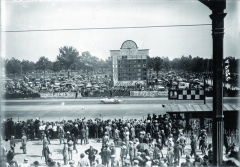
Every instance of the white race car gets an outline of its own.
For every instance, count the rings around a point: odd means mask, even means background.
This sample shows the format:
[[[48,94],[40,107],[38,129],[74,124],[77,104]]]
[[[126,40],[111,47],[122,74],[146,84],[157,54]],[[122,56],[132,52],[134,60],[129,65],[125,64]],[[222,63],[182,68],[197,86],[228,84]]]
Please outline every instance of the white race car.
[[[98,100],[101,102],[99,103],[106,104],[104,103],[109,104],[118,104],[122,102],[122,100],[119,100],[115,98],[106,98]]]

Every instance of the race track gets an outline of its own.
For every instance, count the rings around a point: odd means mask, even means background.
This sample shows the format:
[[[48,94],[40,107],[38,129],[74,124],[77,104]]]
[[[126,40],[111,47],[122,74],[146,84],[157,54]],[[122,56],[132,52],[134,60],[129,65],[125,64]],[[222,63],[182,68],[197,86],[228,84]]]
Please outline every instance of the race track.
[[[55,121],[73,119],[86,117],[87,118],[119,119],[145,119],[148,113],[154,113],[158,115],[167,113],[161,104],[175,104],[173,103],[182,104],[190,104],[203,103],[203,101],[170,101],[165,98],[122,98],[123,102],[122,104],[100,104],[98,99],[46,99],[6,100],[2,100],[1,110],[2,112],[2,118],[8,118],[12,117],[15,121],[20,120],[35,119],[35,117],[39,117],[44,120],[49,121]],[[225,102],[230,103],[236,103],[239,99],[225,99]],[[207,103],[211,103],[211,99],[207,99]]]

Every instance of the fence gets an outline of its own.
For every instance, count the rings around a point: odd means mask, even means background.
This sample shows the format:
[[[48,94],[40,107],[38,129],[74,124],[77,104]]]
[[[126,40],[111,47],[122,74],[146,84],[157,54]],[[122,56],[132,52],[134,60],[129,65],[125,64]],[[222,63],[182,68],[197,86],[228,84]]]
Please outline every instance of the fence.
[[[38,93],[29,93],[25,94],[21,93],[14,93],[12,94],[5,94],[2,96],[6,98],[4,99],[22,98],[40,98],[40,94]]]

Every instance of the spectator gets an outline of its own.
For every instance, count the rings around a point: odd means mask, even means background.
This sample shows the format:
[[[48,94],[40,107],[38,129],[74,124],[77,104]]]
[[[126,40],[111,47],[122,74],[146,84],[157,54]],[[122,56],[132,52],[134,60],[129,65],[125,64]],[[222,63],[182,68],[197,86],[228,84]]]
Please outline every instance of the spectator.
[[[15,152],[15,148],[16,144],[15,141],[14,136],[11,136],[10,144],[10,148],[12,148],[13,152],[14,154]]]
[[[98,150],[94,149],[93,146],[89,146],[91,147],[85,151],[85,155],[86,153],[88,155],[89,163],[90,161],[90,166],[92,166],[92,162],[96,161],[95,160],[95,156],[98,152]]]
[[[179,141],[177,141],[175,146],[174,147],[174,156],[175,158],[174,159],[176,163],[177,161],[179,166],[181,155],[182,157],[182,147],[179,143]]]
[[[121,159],[121,163],[123,164],[123,161],[126,159],[128,151],[126,145],[126,143],[125,142],[121,143],[124,145],[121,147],[120,155]]]
[[[27,152],[27,147],[26,149],[27,145],[27,138],[25,133],[23,131],[23,135],[21,141],[22,146],[20,147],[23,149],[23,153],[26,154]]]
[[[68,163],[68,146],[66,141],[64,141],[64,146],[62,152],[64,164],[65,165],[69,164]]]
[[[114,159],[115,161],[116,153],[116,149],[113,143],[110,144],[111,156],[111,164],[113,164]]]
[[[182,162],[181,165],[181,167],[193,167],[193,164],[190,160],[190,156],[188,155],[186,155],[186,162]]]
[[[196,155],[195,160],[193,163],[194,166],[197,167],[201,167],[203,162],[202,158],[198,155]]]
[[[82,152],[80,155],[80,161],[79,159],[77,167],[83,167],[90,166],[89,160],[85,158],[85,156]]]
[[[70,139],[68,143],[67,142],[68,146],[68,150],[69,160],[72,160],[72,155],[73,147],[73,143],[71,139]]]
[[[196,156],[197,142],[196,137],[197,136],[193,135],[189,138],[191,138],[191,144],[190,142],[191,147],[191,151],[190,155],[192,158],[193,154],[195,158]]]
[[[169,147],[167,153],[166,157],[168,161],[168,163],[170,166],[173,165],[174,161],[174,155],[173,148],[171,147]]]
[[[73,146],[73,150],[76,150],[76,153],[78,153],[77,146],[76,148],[77,140],[77,136],[76,138],[74,134],[72,134]]]
[[[12,145],[6,156],[7,163],[8,162],[9,162],[13,160],[14,156],[14,150],[13,152],[14,147],[13,149]]]
[[[84,141],[84,144],[87,144],[86,138],[87,132],[84,126],[83,126],[81,130],[81,144],[82,146],[82,141]]]
[[[28,160],[27,158],[24,158],[24,163],[23,163],[18,166],[23,167],[30,167],[30,163],[29,165]]]
[[[58,125],[58,129],[57,127],[58,131],[58,137],[60,141],[60,146],[63,141],[64,143],[64,131],[62,127],[63,126]]]
[[[42,155],[44,156],[46,164],[47,164],[48,161],[50,157],[49,158],[49,154],[51,154],[51,153],[47,144],[49,142],[45,141],[45,145],[43,146]]]
[[[183,133],[180,133],[180,137],[176,140],[180,142],[178,143],[182,146],[182,150],[184,156],[185,155],[185,151],[184,150],[186,143],[186,139],[183,135]]]
[[[160,167],[165,167],[172,166],[168,164],[171,164],[166,162],[168,162],[167,158],[163,158],[163,163],[160,164]]]
[[[102,137],[102,142],[103,146],[106,146],[108,144],[109,140],[108,133],[106,131],[105,134],[103,138]]]
[[[116,158],[116,155],[112,155],[111,158],[111,167],[120,167],[120,163],[119,162]]]
[[[38,161],[34,161],[33,165],[35,166],[33,167],[39,167],[39,162]]]
[[[204,155],[203,160],[202,166],[205,167],[210,167],[211,165],[209,162],[209,157],[206,155]]]

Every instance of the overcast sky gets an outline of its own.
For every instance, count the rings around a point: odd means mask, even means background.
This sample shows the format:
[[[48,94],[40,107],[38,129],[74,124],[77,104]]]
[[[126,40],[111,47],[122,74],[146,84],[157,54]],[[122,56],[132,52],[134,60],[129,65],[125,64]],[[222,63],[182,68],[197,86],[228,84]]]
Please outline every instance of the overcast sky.
[[[60,1],[15,2],[9,1],[2,2],[2,31],[19,30],[36,30],[59,29],[89,28],[100,27],[120,27],[143,26],[155,26],[199,24],[211,24],[210,14],[211,10],[197,0],[177,1],[172,0],[164,1],[148,0],[150,1],[135,1],[131,0],[121,1],[65,1]],[[185,27],[128,29],[94,30],[34,32],[2,32],[2,56],[6,58],[14,57],[20,60],[28,60],[36,62],[42,55],[54,61],[59,53],[59,48],[65,46],[71,46],[75,48],[80,52],[88,51],[93,55],[105,59],[110,56],[110,50],[120,49],[122,43],[126,40],[131,40],[135,41],[139,49],[150,49],[149,53],[150,57],[159,56],[167,56],[171,59],[189,55],[210,58],[212,57],[212,45],[211,26],[200,26],[196,27]],[[239,30],[239,15],[240,1],[227,1],[225,24],[224,49],[224,56],[231,56],[240,57],[239,52],[240,37]]]

